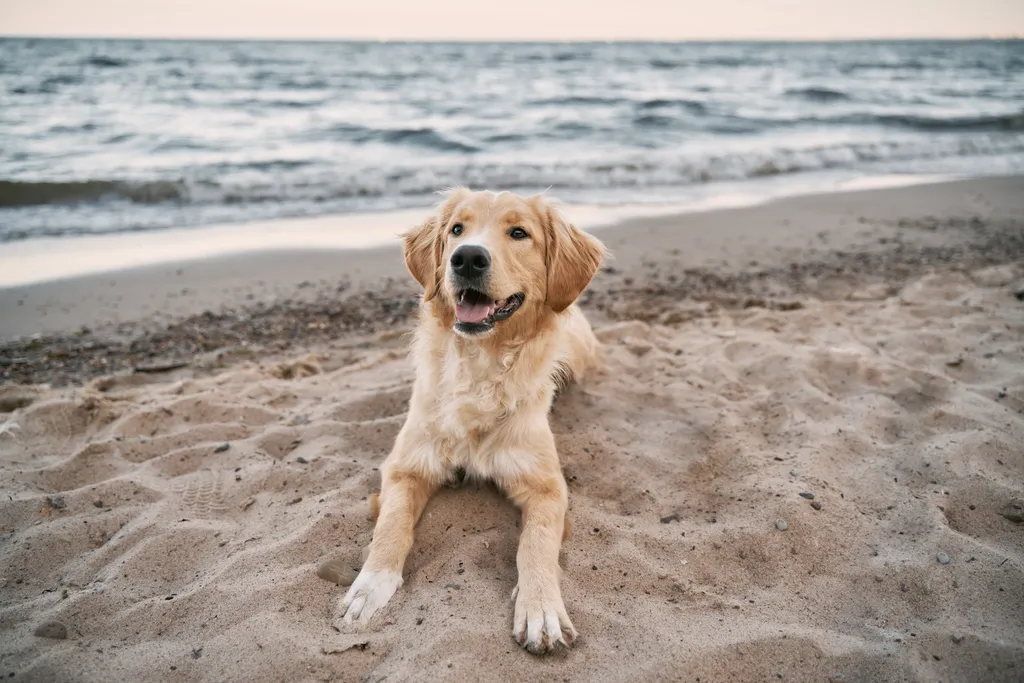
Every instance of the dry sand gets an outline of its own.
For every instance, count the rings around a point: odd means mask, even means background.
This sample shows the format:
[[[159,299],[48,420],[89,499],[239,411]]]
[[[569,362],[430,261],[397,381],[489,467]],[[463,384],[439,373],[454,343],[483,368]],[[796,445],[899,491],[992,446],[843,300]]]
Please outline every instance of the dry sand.
[[[336,633],[329,617],[342,589],[316,576],[326,559],[357,567],[371,534],[367,497],[379,484],[377,470],[402,422],[414,372],[405,358],[404,320],[370,330],[362,323],[327,340],[316,336],[260,346],[249,357],[166,373],[98,376],[87,368],[58,374],[54,359],[27,362],[40,379],[71,381],[66,387],[13,384],[0,388],[0,569],[0,675],[38,681],[351,680],[1021,681],[1024,672],[1024,305],[1015,295],[1024,276],[1020,247],[1024,210],[1020,179],[1001,180],[807,199],[680,220],[684,224],[749,220],[725,235],[702,234],[703,246],[678,255],[667,223],[641,222],[604,233],[620,257],[586,301],[607,352],[607,372],[560,395],[551,417],[569,485],[573,534],[563,546],[563,597],[582,638],[574,649],[542,660],[524,653],[510,637],[518,513],[490,489],[444,490],[425,511],[399,593],[367,633]],[[805,224],[816,241],[802,244],[782,228]],[[779,231],[778,250],[756,247]],[[728,244],[747,231],[763,241]],[[29,351],[13,344],[0,357]]]

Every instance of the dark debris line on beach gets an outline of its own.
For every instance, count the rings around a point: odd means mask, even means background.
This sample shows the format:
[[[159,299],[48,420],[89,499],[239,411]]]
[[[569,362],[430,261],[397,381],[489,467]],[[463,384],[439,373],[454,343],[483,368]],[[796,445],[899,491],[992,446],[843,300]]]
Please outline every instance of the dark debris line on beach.
[[[932,231],[942,228],[962,238],[961,243],[937,246],[922,246],[905,242],[900,233],[885,239],[877,250],[835,251],[820,259],[795,262],[776,268],[753,268],[731,273],[698,268],[673,271],[653,262],[647,265],[653,275],[645,284],[621,277],[618,285],[605,281],[605,286],[590,287],[580,301],[606,312],[611,317],[654,321],[682,299],[713,303],[730,308],[764,307],[779,310],[801,308],[800,299],[809,296],[822,300],[842,299],[868,284],[885,284],[890,295],[896,293],[906,282],[931,270],[972,270],[984,267],[1024,261],[1024,225],[1014,222],[987,225],[978,221],[953,218],[942,222],[935,219],[914,222],[901,220],[899,228],[917,227]],[[826,283],[843,282],[846,287],[822,287]]]
[[[417,294],[411,290],[399,292],[393,287],[383,291],[366,291],[347,297],[322,292],[314,302],[285,301],[259,304],[239,310],[209,311],[188,317],[154,331],[133,332],[131,325],[120,325],[116,334],[102,338],[88,330],[69,335],[38,336],[0,344],[0,383],[47,383],[60,386],[122,371],[159,372],[172,370],[184,365],[197,356],[224,349],[244,347],[253,353],[282,351],[294,346],[324,343],[352,334],[371,334],[407,321],[417,305]]]
[[[321,291],[313,302],[286,300],[219,312],[206,311],[155,330],[138,330],[132,325],[122,325],[115,334],[103,338],[85,329],[75,334],[37,336],[0,344],[0,384],[21,383],[63,386],[118,372],[168,369],[203,354],[240,347],[255,355],[328,343],[347,336],[373,334],[408,325],[419,301],[413,285],[388,282],[383,288],[346,295],[334,290]],[[607,267],[581,299],[581,305],[609,318],[654,320],[683,301],[710,302],[729,308],[765,307],[783,311],[802,307],[800,297],[843,298],[855,287],[868,283],[883,283],[894,293],[908,280],[931,269],[972,269],[1024,260],[1024,228],[1018,224],[991,226],[952,220],[938,227],[954,230],[965,238],[961,244],[925,247],[909,245],[896,238],[877,249],[852,252],[835,252],[818,261],[794,262],[783,268],[753,269],[731,273],[699,268],[676,270],[669,264],[650,263],[649,280],[642,282],[625,276],[613,267]],[[830,292],[821,289],[821,281],[846,281],[850,287]]]

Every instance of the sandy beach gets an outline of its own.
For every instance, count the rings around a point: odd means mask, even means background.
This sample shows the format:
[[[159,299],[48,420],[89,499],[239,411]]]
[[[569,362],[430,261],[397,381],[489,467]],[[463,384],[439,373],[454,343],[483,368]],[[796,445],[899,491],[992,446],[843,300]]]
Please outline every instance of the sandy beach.
[[[357,569],[372,530],[367,499],[379,485],[378,469],[402,423],[414,373],[404,353],[418,294],[396,247],[233,254],[0,289],[0,676],[33,681],[402,681],[406,680],[717,681],[1021,681],[1024,670],[1024,177],[1005,177],[787,199],[755,207],[632,220],[594,231],[615,254],[580,302],[605,346],[607,370],[559,395],[551,418],[569,487],[573,535],[563,544],[563,598],[581,637],[573,650],[540,660],[520,650],[510,636],[518,513],[499,493],[486,487],[444,491],[426,508],[400,591],[367,632],[332,630],[331,613],[343,588],[317,576],[322,563]]]

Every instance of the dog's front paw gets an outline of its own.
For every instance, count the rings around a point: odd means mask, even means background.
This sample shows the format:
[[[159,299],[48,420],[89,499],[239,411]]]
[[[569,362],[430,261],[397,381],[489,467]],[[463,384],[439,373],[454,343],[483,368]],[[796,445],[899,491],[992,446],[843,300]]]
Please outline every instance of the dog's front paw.
[[[542,654],[554,650],[559,644],[568,648],[578,635],[567,614],[557,586],[552,590],[544,590],[533,587],[517,585],[513,592],[515,603],[513,625],[513,636],[516,642],[533,654]]]
[[[378,610],[385,606],[403,582],[401,574],[390,571],[372,571],[363,569],[352,584],[340,603],[337,613],[336,626],[356,624],[365,625]]]

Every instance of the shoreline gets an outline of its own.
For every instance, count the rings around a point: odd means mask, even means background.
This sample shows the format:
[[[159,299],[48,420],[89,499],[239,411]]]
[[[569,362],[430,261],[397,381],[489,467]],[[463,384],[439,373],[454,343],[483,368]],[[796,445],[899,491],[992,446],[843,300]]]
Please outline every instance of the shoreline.
[[[614,254],[580,302],[590,315],[603,319],[655,320],[683,302],[709,302],[727,307],[793,307],[809,299],[832,300],[889,294],[903,282],[934,269],[966,271],[1024,261],[1024,198],[1019,191],[1024,179],[1009,176],[889,189],[804,196],[745,208],[636,219],[594,231]],[[76,383],[114,371],[129,370],[137,366],[175,362],[228,349],[248,357],[309,345],[324,344],[345,336],[385,332],[407,326],[418,299],[418,288],[406,272],[397,246],[356,251],[295,250],[252,253],[163,265],[0,290],[0,381]]]
[[[399,232],[421,219],[430,206],[426,200],[422,208],[372,211],[248,221],[153,230],[40,237],[0,243],[0,294],[8,289],[82,277],[219,258],[233,258],[275,251],[285,252],[310,250],[357,251],[394,246]],[[603,229],[645,218],[669,218],[704,212],[753,207],[779,201],[810,196],[942,183],[967,179],[948,174],[898,174],[859,176],[841,172],[816,174],[814,181],[799,183],[787,176],[729,182],[725,181],[679,189],[676,200],[613,204],[566,204],[564,208],[580,226]]]

